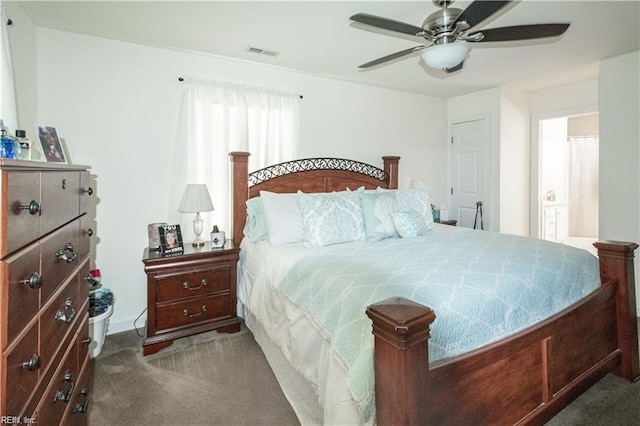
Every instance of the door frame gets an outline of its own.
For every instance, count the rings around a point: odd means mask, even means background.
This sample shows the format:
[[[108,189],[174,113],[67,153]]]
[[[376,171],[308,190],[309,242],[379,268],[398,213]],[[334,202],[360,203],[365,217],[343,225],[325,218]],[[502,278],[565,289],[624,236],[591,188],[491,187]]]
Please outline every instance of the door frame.
[[[542,154],[540,140],[540,131],[541,121],[549,119],[582,115],[595,113],[599,113],[598,105],[595,104],[586,106],[573,108],[540,114],[531,115],[531,139],[530,168],[531,172],[530,185],[530,212],[529,235],[533,238],[541,238],[541,219],[540,214],[542,206],[542,200],[541,183],[542,177],[540,172],[541,166],[539,161]]]
[[[452,172],[453,170],[453,147],[452,149],[453,129],[454,125],[472,121],[484,121],[486,139],[484,147],[484,160],[485,186],[484,191],[486,195],[485,200],[483,200],[484,212],[483,210],[484,226],[484,230],[491,230],[491,226],[493,222],[497,223],[497,219],[494,212],[498,211],[493,204],[493,185],[494,177],[492,173],[493,153],[492,124],[490,111],[489,112],[451,118],[447,120],[447,177],[446,198],[447,206],[450,212],[453,211],[451,191],[453,180]],[[486,214],[487,209],[489,214]]]

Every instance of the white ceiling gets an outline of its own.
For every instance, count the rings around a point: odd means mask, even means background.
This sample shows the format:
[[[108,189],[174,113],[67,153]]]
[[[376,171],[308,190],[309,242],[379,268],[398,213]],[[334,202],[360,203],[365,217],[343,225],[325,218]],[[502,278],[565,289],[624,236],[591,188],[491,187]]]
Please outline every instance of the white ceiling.
[[[378,86],[444,97],[451,97],[509,83],[516,83],[526,90],[535,90],[597,77],[598,61],[640,49],[640,1],[556,1],[528,0],[516,1],[476,29],[539,23],[571,22],[570,28],[562,37],[552,42],[513,44],[474,44],[462,71],[451,74],[428,69],[416,54],[367,70],[359,70],[358,65],[383,56],[421,44],[420,39],[375,29],[351,22],[348,17],[360,12],[377,15],[419,26],[438,7],[430,0],[415,1],[253,1],[137,1],[68,1],[28,1],[19,3],[36,25],[106,38],[227,57]],[[275,57],[246,52],[248,46],[279,52]],[[464,9],[472,2],[459,0],[452,6]]]

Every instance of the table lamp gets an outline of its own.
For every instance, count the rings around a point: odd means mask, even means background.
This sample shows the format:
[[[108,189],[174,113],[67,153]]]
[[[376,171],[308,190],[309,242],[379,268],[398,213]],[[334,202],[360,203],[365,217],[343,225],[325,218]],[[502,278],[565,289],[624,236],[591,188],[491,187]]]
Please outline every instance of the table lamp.
[[[193,228],[195,236],[195,239],[192,244],[195,247],[203,246],[205,242],[201,237],[203,230],[203,220],[201,219],[200,212],[204,212],[213,211],[214,209],[209,193],[208,189],[206,184],[188,184],[186,188],[179,206],[178,211],[182,213],[196,213],[196,217],[193,221]]]

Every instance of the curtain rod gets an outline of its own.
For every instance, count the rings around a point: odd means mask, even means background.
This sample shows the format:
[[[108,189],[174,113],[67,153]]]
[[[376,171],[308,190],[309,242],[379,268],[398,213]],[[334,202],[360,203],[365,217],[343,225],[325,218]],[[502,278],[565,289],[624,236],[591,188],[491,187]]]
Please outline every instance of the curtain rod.
[[[183,82],[186,80],[182,77],[178,77],[178,81]],[[296,95],[301,99],[303,99],[303,95]],[[231,83],[230,85],[232,85]]]

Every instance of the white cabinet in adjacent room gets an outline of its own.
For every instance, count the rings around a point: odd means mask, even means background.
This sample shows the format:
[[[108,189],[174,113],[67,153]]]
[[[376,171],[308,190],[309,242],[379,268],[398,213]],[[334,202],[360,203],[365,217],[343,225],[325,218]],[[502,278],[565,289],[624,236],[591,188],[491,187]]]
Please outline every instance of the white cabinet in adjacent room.
[[[564,242],[568,237],[568,210],[566,205],[560,204],[543,205],[542,212],[542,227],[542,238],[549,241]]]

